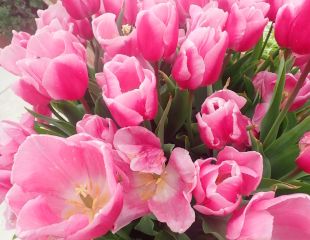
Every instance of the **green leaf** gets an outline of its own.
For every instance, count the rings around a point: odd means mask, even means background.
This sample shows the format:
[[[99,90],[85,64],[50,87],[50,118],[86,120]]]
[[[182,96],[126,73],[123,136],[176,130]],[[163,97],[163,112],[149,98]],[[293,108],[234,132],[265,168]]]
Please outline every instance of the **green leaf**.
[[[95,107],[94,112],[95,114],[104,118],[111,118],[113,119],[111,115],[109,110],[103,100],[102,96],[99,96],[95,103]]]
[[[169,119],[167,127],[168,130],[169,128],[169,136],[174,136],[178,130],[182,127],[186,120],[188,115],[189,108],[191,107],[189,101],[189,91],[187,90],[181,90],[177,88],[175,91],[175,94],[172,102],[170,111],[168,115],[168,119]]]
[[[64,132],[57,128],[53,126],[46,124],[35,121],[34,125],[34,129],[38,134],[55,135],[53,136],[65,137],[67,136]]]
[[[210,234],[217,238],[219,240],[225,240],[226,230],[227,223],[228,219],[227,217],[220,217],[208,216],[206,217],[202,217],[202,228],[205,234]]]
[[[250,138],[252,145],[252,150],[256,151],[262,154],[263,158],[263,176],[267,178],[270,178],[271,174],[271,166],[270,161],[266,154],[264,152],[262,143],[254,136],[252,130],[249,131]]]
[[[280,181],[278,180],[267,178],[263,178],[258,188],[258,191],[274,191],[280,189],[297,189],[301,187],[285,182]]]
[[[265,147],[269,145],[276,139],[281,122],[282,123],[281,119],[279,119],[280,110],[280,106],[282,101],[282,95],[284,88],[286,77],[285,79],[286,69],[286,64],[284,58],[285,57],[282,57],[280,63],[278,71],[278,77],[276,85],[274,90],[274,94],[270,105],[268,110],[265,116],[262,121],[261,126],[260,139],[263,143]]]
[[[31,110],[26,108],[27,111],[36,118],[42,120],[64,132],[67,136],[70,136],[76,134],[76,131],[75,126],[67,122],[51,118],[37,113]]]
[[[170,111],[172,100],[172,98],[171,95],[168,101],[167,105],[162,115],[157,127],[155,131],[156,135],[160,138],[162,144],[164,144],[164,137],[165,123],[167,119],[169,111]]]
[[[110,231],[109,233],[104,236],[94,239],[97,240],[123,240],[122,238],[116,235],[111,233]]]
[[[161,231],[155,236],[154,240],[175,240],[175,238],[165,231]]]
[[[303,193],[310,194],[310,184],[308,182],[298,181],[300,180],[296,180],[288,182],[293,185],[298,186],[298,188],[294,189],[279,189],[277,193],[281,195],[283,195],[295,193]]]
[[[53,108],[59,112],[61,112],[69,121],[71,123],[74,125],[83,118],[84,113],[80,110],[76,104],[70,101],[52,101],[50,104],[52,108]]]
[[[134,229],[151,236],[154,236],[158,234],[158,232],[154,230],[154,223],[151,217],[149,216],[144,216],[144,218],[143,216],[137,225],[136,225]]]
[[[175,146],[175,144],[164,144],[163,147],[163,149],[165,153],[166,154],[170,156],[170,155],[172,151]]]

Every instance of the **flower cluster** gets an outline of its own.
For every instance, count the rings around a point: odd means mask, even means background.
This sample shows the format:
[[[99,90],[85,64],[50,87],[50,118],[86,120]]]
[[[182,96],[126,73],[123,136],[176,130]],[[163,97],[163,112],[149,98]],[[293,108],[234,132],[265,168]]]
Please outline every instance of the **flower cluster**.
[[[6,203],[7,226],[16,229],[16,236],[23,240],[63,239],[68,240],[115,239],[230,239],[273,240],[310,239],[309,223],[310,195],[309,175],[310,171],[310,41],[310,2],[305,0],[139,0],[59,0],[45,10],[39,10],[35,35],[14,31],[11,44],[0,50],[0,66],[19,77],[12,87],[16,94],[32,106],[19,123],[0,121],[0,201]]]

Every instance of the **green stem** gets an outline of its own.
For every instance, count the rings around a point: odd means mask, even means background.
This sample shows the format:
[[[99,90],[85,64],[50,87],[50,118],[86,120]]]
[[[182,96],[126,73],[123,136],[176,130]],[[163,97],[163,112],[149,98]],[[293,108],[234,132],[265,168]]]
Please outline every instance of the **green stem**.
[[[188,135],[190,143],[193,143],[194,138],[191,125],[192,121],[192,110],[193,100],[194,96],[192,92],[190,90],[189,95],[189,109],[186,122],[186,128]]]
[[[281,181],[286,181],[293,180],[297,179],[299,175],[302,171],[302,170],[297,167],[290,172],[279,179]]]
[[[213,89],[212,85],[208,85],[210,86],[207,86],[207,95],[208,97],[213,94]]]
[[[83,96],[79,101],[80,101],[84,108],[85,112],[85,113],[90,114],[92,113],[90,108],[87,102]]]
[[[262,59],[261,58],[266,47],[272,32],[273,28],[273,24],[272,22],[267,35],[262,48],[260,53],[258,59]]]

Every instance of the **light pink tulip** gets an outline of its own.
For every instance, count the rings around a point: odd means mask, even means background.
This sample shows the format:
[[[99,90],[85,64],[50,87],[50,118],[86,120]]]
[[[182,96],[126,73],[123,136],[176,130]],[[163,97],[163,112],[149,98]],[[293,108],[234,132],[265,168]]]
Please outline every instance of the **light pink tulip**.
[[[65,7],[67,11],[73,18],[78,20],[91,17],[92,15],[96,13],[100,10],[100,6],[101,2],[100,0],[77,0],[73,1],[69,0],[62,0],[62,3],[64,7]]]
[[[10,179],[11,175],[11,170],[13,163],[14,157],[20,146],[25,140],[28,136],[34,133],[33,126],[33,118],[28,115],[25,115],[19,124],[11,121],[1,121],[0,124],[0,184],[0,203],[2,202],[7,192],[11,187],[11,183]]]
[[[236,4],[241,8],[252,7],[257,8],[255,9],[260,9],[264,15],[265,16],[268,12],[270,8],[269,4],[269,0],[217,0],[217,1],[219,8],[220,8],[227,12],[230,12],[233,5]]]
[[[103,118],[96,115],[90,115],[86,114],[81,121],[79,121],[76,125],[77,133],[86,133],[90,135],[95,138],[100,139],[107,143],[113,143],[114,136],[116,131],[117,131],[117,128],[112,120],[108,118]]]
[[[57,1],[55,4],[50,5],[47,9],[43,10],[38,10],[38,18],[36,18],[37,29],[41,29],[48,26],[56,31],[59,30],[72,31],[76,35],[84,39],[89,40],[93,38],[93,35],[90,22],[87,18],[80,20],[73,19],[62,5],[61,1]]]
[[[204,160],[199,160],[195,162],[196,169],[198,173],[198,183],[193,193],[196,201],[194,208],[198,211],[206,215],[216,215],[221,216],[229,214],[237,208],[242,200],[242,196],[248,195],[257,188],[262,178],[263,166],[263,160],[261,155],[257,152],[252,151],[246,152],[239,152],[235,149],[231,147],[225,147],[218,155],[217,159],[213,158],[209,158]]]
[[[294,194],[275,197],[275,192],[262,192],[254,195],[247,205],[234,213],[228,223],[226,236],[228,240],[252,239],[277,240],[275,239],[288,240],[298,239],[301,240],[306,240],[310,238],[310,233],[309,228],[310,218],[308,213],[310,210],[310,199],[309,195],[303,194]]]
[[[267,3],[260,8],[252,6],[243,6],[240,4],[234,3],[231,7],[226,26],[226,31],[228,32],[229,40],[229,48],[240,52],[249,50],[254,47],[259,40],[263,34],[264,29],[269,20],[265,16],[267,12],[265,8],[269,6]]]
[[[144,58],[148,60],[153,62],[158,61],[162,58],[167,58],[175,52],[178,40],[178,34],[179,24],[177,11],[175,6],[169,2],[167,3],[160,3],[155,5],[149,9],[140,11],[137,16],[136,24],[137,32],[137,39],[138,47],[142,54]]]
[[[16,155],[12,173],[12,181],[16,187],[10,193],[10,199],[20,199],[20,201],[8,201],[11,208],[18,212],[16,227],[18,236],[22,239],[36,239],[61,238],[70,240],[91,239],[104,235],[111,229],[122,208],[123,191],[121,186],[116,179],[111,150],[108,146],[99,141],[76,141],[72,139],[65,139],[52,136],[37,135],[30,137],[21,145],[20,150]]]
[[[192,198],[191,193],[196,184],[196,174],[194,165],[187,150],[181,148],[177,148],[172,151],[167,167],[159,174],[128,171],[127,176],[129,176],[129,183],[128,187],[124,187],[124,206],[119,218],[116,223],[114,231],[116,231],[129,223],[133,220],[138,218],[150,212],[154,214],[158,221],[167,223],[168,227],[174,232],[183,233],[188,229],[195,220],[195,214],[190,204]]]
[[[270,103],[273,95],[277,79],[277,74],[265,71],[264,71],[257,74],[253,80],[253,84],[257,90],[261,95],[264,103]],[[297,95],[289,111],[293,111],[303,106],[308,100],[310,96],[310,75],[309,75]],[[297,83],[300,73],[295,75],[288,73],[290,74],[286,74],[286,80],[283,95],[283,105],[295,87]]]
[[[144,67],[140,61],[136,58],[123,55],[116,55],[112,60],[104,65],[103,72],[96,75],[97,81],[103,92],[103,98],[112,115],[115,120],[121,127],[139,125],[144,120],[150,120],[154,118],[157,112],[158,104],[156,85],[156,79],[151,67]]]
[[[182,44],[178,55],[173,66],[172,75],[180,87],[184,89],[195,89],[199,87],[210,85],[217,81],[222,69],[223,62],[228,43],[227,33],[208,27],[201,27],[203,28],[198,28],[191,32],[187,38]]]
[[[94,35],[97,40],[107,55],[111,58],[118,54],[122,54],[130,56],[136,55],[138,51],[137,50],[136,30],[132,26],[128,25],[124,25],[123,29],[123,35],[120,35],[116,22],[116,15],[111,13],[105,13],[92,20],[92,24]]]
[[[26,54],[26,50],[28,42],[30,36],[28,33],[24,32],[19,32],[13,31],[13,37],[10,45],[9,45],[2,49],[0,49],[0,65],[8,71],[16,75],[20,75],[20,71],[16,63],[17,61],[22,59],[25,58]]]
[[[119,129],[114,136],[114,140],[113,144],[116,150],[118,150],[123,160],[130,164],[131,171],[137,171],[147,173],[151,173],[160,174],[163,170],[164,164],[166,160],[164,153],[161,147],[160,139],[150,131],[143,127],[137,126],[133,127],[130,127]]]
[[[235,147],[241,149],[250,144],[246,128],[249,123],[249,119],[240,112],[240,109],[246,104],[246,99],[229,90],[223,90],[218,92],[217,92],[208,97],[202,105],[201,112],[196,115],[200,136],[203,141],[209,148],[216,149],[222,149],[226,144],[231,144]]]
[[[310,31],[310,24],[309,26],[310,17],[309,13],[310,9],[310,1],[294,1],[293,3],[287,4],[279,9],[275,23],[275,37],[280,47],[289,49],[296,53],[301,55],[310,54],[310,44],[308,38]],[[282,27],[286,25],[288,27]]]
[[[297,166],[305,172],[308,173],[310,173],[310,132],[306,132],[300,141],[299,144],[300,153],[296,160],[296,162]]]
[[[218,2],[210,2],[212,3],[208,4],[203,8],[200,7],[196,5],[192,5],[191,4],[189,14],[190,12],[190,17],[188,30],[191,31],[199,27],[211,27],[216,29],[220,29],[223,31],[227,21],[228,13],[223,11],[222,9],[218,8],[217,3]]]

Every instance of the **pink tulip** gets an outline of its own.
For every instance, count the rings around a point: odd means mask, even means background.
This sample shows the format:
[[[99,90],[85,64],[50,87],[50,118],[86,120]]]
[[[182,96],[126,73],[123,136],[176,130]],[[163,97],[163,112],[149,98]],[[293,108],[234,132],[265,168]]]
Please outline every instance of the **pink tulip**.
[[[2,49],[0,49],[0,66],[1,66],[13,74],[17,75],[21,74],[16,62],[26,57],[26,50],[28,41],[30,37],[29,33],[23,32],[19,32],[13,31],[13,37],[10,45],[9,45]]]
[[[203,160],[199,160],[195,162],[196,169],[199,175],[197,185],[193,193],[196,200],[196,205],[193,207],[198,211],[206,215],[216,215],[220,216],[229,214],[237,208],[242,200],[243,195],[248,195],[257,188],[262,178],[263,166],[263,161],[262,156],[258,153],[253,151],[247,152],[239,152],[235,149],[231,147],[225,147],[218,155],[217,160],[214,158],[210,158]]]
[[[121,185],[117,182],[114,169],[111,149],[99,141],[77,141],[45,135],[38,135],[27,138],[16,155],[12,173],[12,181],[16,187],[10,193],[10,199],[21,201],[8,201],[11,208],[18,212],[16,227],[18,237],[22,239],[48,239],[59,238],[71,240],[92,239],[105,234],[111,229],[122,208],[123,191]]]
[[[140,61],[136,58],[123,55],[116,55],[112,60],[104,65],[103,72],[96,75],[97,81],[103,92],[103,98],[112,115],[115,120],[121,127],[139,125],[144,120],[150,120],[154,118],[157,112],[158,103],[156,85],[156,79],[151,67],[144,67]]]
[[[257,129],[258,133],[260,131],[260,127],[261,123],[267,112],[268,111],[269,103],[259,103],[255,108],[253,118],[252,116],[252,121],[254,125],[256,131]]]
[[[293,3],[287,4],[279,9],[275,23],[275,37],[280,47],[289,49],[296,53],[301,55],[310,54],[310,44],[308,38],[310,31],[310,24],[309,26],[310,17],[309,13],[310,9],[310,1],[294,1]],[[288,27],[282,27],[286,25]]]
[[[167,223],[168,227],[174,232],[182,233],[188,229],[195,220],[195,214],[190,204],[192,198],[191,193],[196,184],[196,174],[194,165],[187,150],[181,148],[177,148],[172,151],[167,167],[159,174],[128,171],[127,175],[129,178],[129,185],[124,188],[124,206],[119,218],[116,223],[115,227],[115,231],[130,223],[131,221],[140,217],[150,212],[154,214],[158,221]]]
[[[213,94],[206,99],[201,108],[201,113],[196,114],[200,136],[204,143],[211,149],[222,149],[226,144],[231,144],[237,148],[243,148],[249,144],[249,140],[246,128],[249,123],[249,119],[240,112],[240,109],[246,104],[246,99],[229,90],[223,90]]]
[[[273,95],[277,79],[277,74],[265,71],[264,71],[257,74],[253,80],[254,85],[257,90],[261,95],[264,103],[270,103]],[[310,74],[301,88],[292,105],[289,111],[293,111],[303,106],[308,100],[310,96]],[[286,80],[283,95],[283,104],[284,104],[295,87],[297,83],[300,73],[296,74],[295,76],[289,73],[290,74],[286,74]]]
[[[166,160],[164,153],[161,147],[160,139],[157,137],[150,131],[143,127],[137,126],[133,127],[130,127],[119,129],[116,133],[114,137],[114,142],[113,142],[115,149],[119,151],[122,158],[125,162],[129,163],[132,171],[137,171],[147,173],[152,173],[159,174],[163,171],[163,167]]]
[[[296,160],[296,163],[298,167],[302,170],[307,173],[310,173],[310,132],[306,132],[302,138],[299,143],[300,153]]]
[[[112,120],[108,118],[102,118],[98,116],[94,115],[90,115],[86,114],[81,121],[79,121],[76,125],[77,133],[86,133],[90,135],[95,138],[100,139],[107,143],[113,143],[113,139],[116,131],[117,131],[117,128]]]
[[[137,41],[139,49],[144,58],[148,60],[153,62],[158,61],[162,58],[167,58],[175,52],[177,44],[178,38],[178,29],[179,24],[177,11],[175,6],[169,2],[167,3],[161,3],[155,5],[149,9],[138,12],[136,23],[137,33]]]
[[[33,118],[28,115],[25,115],[19,124],[11,121],[1,121],[0,124],[0,184],[0,203],[2,202],[6,194],[11,187],[11,183],[10,179],[11,175],[11,169],[13,164],[13,160],[15,155],[19,148],[19,147],[25,140],[28,136],[34,133],[33,126]]]
[[[256,239],[273,240],[277,239],[286,240],[291,240],[295,239],[302,240],[306,240],[310,238],[310,233],[309,228],[310,218],[308,213],[310,210],[310,199],[308,195],[304,194],[297,194],[285,195],[274,198],[275,192],[262,192],[254,195],[247,205],[234,213],[231,219],[229,220],[227,228],[227,239],[231,240],[246,239]]]
[[[268,12],[264,9],[270,6],[266,3],[261,7],[247,6],[243,6],[240,4],[234,3],[231,7],[226,26],[226,31],[228,32],[229,40],[229,48],[240,52],[249,50],[255,46],[263,34],[264,29],[269,20],[265,16],[265,12]]]
[[[138,11],[139,11],[139,6],[138,8],[139,2],[136,0],[103,0],[103,4],[105,11],[105,12],[114,14],[118,17],[121,11],[123,11],[123,24],[127,24],[134,25]]]
[[[264,16],[269,12],[269,7],[270,9],[269,2],[271,0],[217,0],[217,1],[219,8],[220,8],[227,12],[230,12],[233,5],[236,4],[241,8],[253,7],[261,10]]]
[[[181,46],[180,50],[172,70],[172,75],[180,87],[184,89],[195,89],[199,87],[210,85],[217,81],[221,72],[224,58],[228,42],[228,38],[226,32],[221,32],[210,27],[204,28],[198,28],[191,32]]]
[[[73,19],[68,13],[60,1],[58,1],[54,4],[50,5],[47,9],[43,10],[38,10],[38,18],[36,18],[37,29],[41,29],[47,26],[55,29],[55,31],[59,30],[72,31],[76,35],[84,39],[91,40],[93,37],[93,35],[90,22],[87,18],[79,20]]]
[[[196,5],[191,5],[190,10],[189,31],[193,31],[195,29],[199,27],[211,27],[216,29],[220,29],[223,31],[227,20],[228,14],[228,13],[217,7],[217,2],[210,2],[212,3],[208,4],[203,8],[200,7]]]
[[[97,13],[100,9],[100,0],[77,0],[73,1],[69,0],[62,0],[62,3],[64,7],[65,7],[67,11],[72,17],[73,18],[78,20],[91,17],[93,14]]]
[[[92,21],[93,32],[96,39],[109,57],[112,58],[117,54],[122,54],[130,56],[137,55],[137,51],[136,30],[129,25],[124,25],[123,29],[123,35],[120,35],[116,22],[116,15],[109,13],[105,13],[100,16],[96,18]]]
[[[184,22],[187,17],[189,17],[189,14],[190,6],[195,5],[199,6],[203,8],[206,4],[210,2],[210,0],[175,0],[180,17],[181,22]]]

